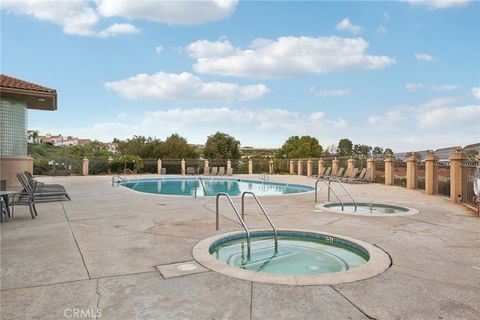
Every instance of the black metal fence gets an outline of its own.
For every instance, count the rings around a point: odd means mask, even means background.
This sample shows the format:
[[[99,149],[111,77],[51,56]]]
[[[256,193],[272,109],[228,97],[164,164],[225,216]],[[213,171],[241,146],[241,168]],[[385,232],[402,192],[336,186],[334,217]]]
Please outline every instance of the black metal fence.
[[[474,200],[475,195],[474,190],[474,180],[480,176],[480,163],[477,161],[465,160],[462,162],[463,182],[463,186],[466,186],[462,190],[463,192],[462,199],[465,203],[476,206],[478,204]]]
[[[450,197],[450,161],[438,161],[436,165],[437,165],[438,186],[437,193],[444,196]]]

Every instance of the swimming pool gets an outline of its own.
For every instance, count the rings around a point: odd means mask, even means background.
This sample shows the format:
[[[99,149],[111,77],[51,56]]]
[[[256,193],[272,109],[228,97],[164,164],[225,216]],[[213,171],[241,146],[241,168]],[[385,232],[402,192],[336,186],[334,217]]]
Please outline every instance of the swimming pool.
[[[145,179],[136,179],[119,182],[118,184],[136,191],[155,194],[186,196],[194,196],[196,191],[197,196],[216,196],[218,193],[223,192],[231,196],[239,196],[245,191],[254,192],[257,196],[294,194],[313,191],[315,189],[309,186],[261,181],[238,179],[233,179],[211,178],[198,179],[194,178],[167,178]]]
[[[250,230],[250,248],[244,231],[216,235],[201,241],[194,247],[192,253],[196,261],[208,269],[232,277],[252,281],[275,284],[298,285],[318,285],[344,283],[369,278],[383,272],[390,267],[391,261],[388,255],[384,251],[377,247],[359,240],[334,234],[305,230],[277,229],[278,245],[275,245],[273,230]]]
[[[338,203],[334,202],[328,202],[317,206],[318,209],[324,209],[324,210],[338,213],[359,215],[368,216],[398,216],[411,215],[419,213],[419,210],[412,208],[395,205],[378,203],[372,203],[358,202],[355,204],[351,202]]]

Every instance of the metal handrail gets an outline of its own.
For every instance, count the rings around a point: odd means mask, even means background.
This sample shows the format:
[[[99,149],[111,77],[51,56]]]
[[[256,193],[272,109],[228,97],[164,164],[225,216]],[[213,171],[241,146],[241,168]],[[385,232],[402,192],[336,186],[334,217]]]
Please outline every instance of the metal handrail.
[[[315,203],[319,201],[317,201],[318,187],[318,182],[322,181],[323,182],[327,185],[328,191],[328,201],[330,201],[330,189],[336,197],[337,199],[340,203],[342,207],[342,211],[344,211],[344,205],[343,203],[336,193],[331,187],[326,180],[322,179],[317,179],[316,183],[315,184]]]
[[[221,196],[225,196],[228,200],[232,207],[240,222],[246,233],[247,238],[248,256],[250,255],[250,233],[244,221],[238,212],[231,198],[227,193],[221,192],[217,194],[216,199],[216,230],[219,230],[219,199]]]
[[[137,175],[130,169],[129,168],[125,168],[124,171],[125,180],[126,180],[127,172],[131,173],[129,174],[132,175],[137,179],[138,179]]]
[[[112,187],[116,186],[115,185],[115,178],[118,178],[122,180],[123,181],[127,181],[126,179],[117,175],[116,176],[112,176]]]
[[[358,211],[357,210],[357,206],[356,202],[353,197],[340,180],[336,178],[332,179],[330,179],[328,183],[330,186],[331,182],[335,182],[339,183],[339,184],[350,198],[352,201],[354,205],[354,212]],[[343,209],[342,210],[343,212]]]
[[[195,186],[195,191],[194,195],[196,199],[197,197],[197,182],[199,179],[202,186],[204,192],[204,196],[207,196],[205,185],[204,186],[203,179],[200,177],[196,177]]]
[[[245,202],[244,204],[245,195],[249,194],[253,196],[264,215],[271,226],[273,230],[274,234],[275,247],[277,248],[278,246],[278,240],[277,231],[274,225],[266,211],[261,203],[257,197],[254,193],[249,191],[244,191],[246,192],[243,192],[241,197],[242,199],[242,204],[241,209],[242,219],[246,219],[244,218],[244,214]]]

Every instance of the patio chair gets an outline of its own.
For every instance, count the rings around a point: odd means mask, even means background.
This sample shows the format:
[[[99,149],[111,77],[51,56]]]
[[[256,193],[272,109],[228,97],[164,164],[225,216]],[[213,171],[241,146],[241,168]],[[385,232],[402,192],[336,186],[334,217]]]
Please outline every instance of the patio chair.
[[[327,177],[332,178],[338,178],[342,177],[342,176],[344,172],[344,168],[342,167],[341,167],[335,172],[334,172],[329,176]]]
[[[306,178],[317,179],[319,178],[317,177],[320,177],[325,172],[326,168],[324,167],[322,171],[318,174],[315,174],[309,177]]]
[[[225,175],[225,167],[219,167],[218,175],[222,176]]]
[[[35,205],[35,193],[37,190],[37,184],[36,180],[33,186],[33,187],[28,186],[29,190],[25,189],[18,194],[13,197],[12,201],[10,201],[10,205],[12,206],[11,215],[12,218],[14,214],[14,207],[17,205],[24,205],[29,207],[29,209],[32,219],[36,219],[35,218],[38,214]]]
[[[339,178],[342,182],[346,182],[348,179],[356,177],[358,172],[358,168],[354,168],[350,173],[347,168],[343,176]]]
[[[186,174],[189,175],[195,175],[195,168],[193,167],[187,167]]]
[[[210,175],[211,175],[213,176],[218,174],[218,167],[212,167],[212,169]]]
[[[59,184],[46,184],[42,182],[37,182],[37,191],[40,192],[44,191],[57,192],[64,192],[67,199],[70,200],[70,198],[64,186]],[[31,174],[27,171],[23,171],[23,174],[30,185],[33,186],[33,185],[36,181]]]
[[[325,169],[323,173],[324,174],[319,175],[318,178],[325,178],[329,176],[330,176],[332,169],[333,168],[329,167]]]
[[[367,173],[367,169],[365,168],[364,168],[357,177],[352,178],[347,181],[350,183],[368,183],[369,181]]]
[[[45,184],[41,187],[38,188],[37,181],[33,179],[30,181],[25,173],[26,172],[19,172],[16,176],[24,188],[20,193],[29,193],[35,184],[36,185],[34,194],[35,202],[47,202],[62,201],[66,199],[70,200],[70,198],[64,187],[60,185],[51,185]]]

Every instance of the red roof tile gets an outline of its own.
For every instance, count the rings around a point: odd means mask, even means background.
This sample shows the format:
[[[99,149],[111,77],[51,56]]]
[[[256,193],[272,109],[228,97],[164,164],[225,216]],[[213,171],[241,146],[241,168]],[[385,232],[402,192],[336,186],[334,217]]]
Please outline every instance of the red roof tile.
[[[54,93],[57,91],[53,89],[52,89],[22,80],[2,74],[0,74],[0,87],[5,88],[10,88],[27,90],[34,91],[43,92]]]

